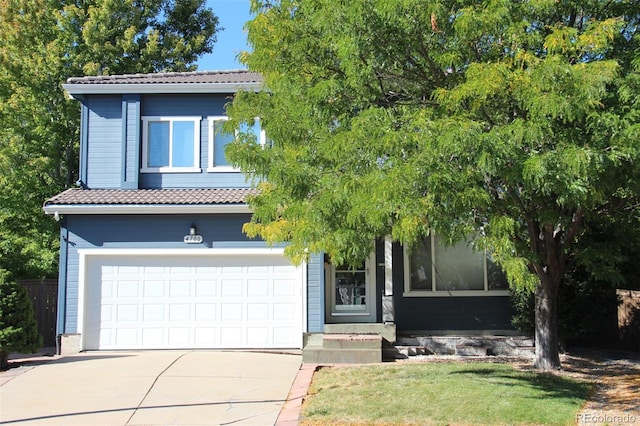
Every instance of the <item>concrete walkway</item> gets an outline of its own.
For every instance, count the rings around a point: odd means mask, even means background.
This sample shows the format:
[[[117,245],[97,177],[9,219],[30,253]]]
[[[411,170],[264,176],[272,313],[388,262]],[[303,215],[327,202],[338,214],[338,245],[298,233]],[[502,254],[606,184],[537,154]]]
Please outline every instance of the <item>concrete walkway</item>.
[[[0,374],[0,424],[75,425],[227,425],[274,425],[301,365],[301,355],[236,351],[196,351],[91,352],[59,358],[34,367],[19,367]]]

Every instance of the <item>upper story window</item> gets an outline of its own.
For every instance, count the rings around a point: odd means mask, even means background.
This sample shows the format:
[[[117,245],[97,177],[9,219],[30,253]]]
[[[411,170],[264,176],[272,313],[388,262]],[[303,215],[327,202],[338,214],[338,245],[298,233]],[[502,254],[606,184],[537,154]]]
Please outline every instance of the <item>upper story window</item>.
[[[445,296],[449,295],[466,296],[493,295],[508,295],[508,284],[505,276],[501,269],[493,260],[488,252],[474,251],[468,242],[460,242],[453,246],[447,247],[439,241],[438,237],[432,234],[424,237],[411,248],[405,247],[404,253],[405,277],[405,296]]]
[[[143,146],[142,172],[200,172],[199,162],[200,156],[200,117],[170,117],[148,116],[142,118],[143,124],[142,134]]]
[[[208,117],[209,143],[208,171],[215,172],[238,171],[228,161],[225,155],[225,151],[226,145],[234,141],[235,135],[227,133],[223,130],[224,123],[229,119],[225,116]],[[266,136],[260,125],[260,120],[256,119],[253,125],[249,126],[245,124],[236,130],[236,134],[240,132],[245,133],[249,132],[253,134],[257,143],[264,147],[266,140]]]

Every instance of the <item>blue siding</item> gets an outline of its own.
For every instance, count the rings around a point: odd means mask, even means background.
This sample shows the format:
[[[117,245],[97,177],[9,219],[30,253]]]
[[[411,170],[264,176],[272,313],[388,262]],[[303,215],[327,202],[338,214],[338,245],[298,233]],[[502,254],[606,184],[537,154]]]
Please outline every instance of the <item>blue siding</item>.
[[[87,178],[86,184],[91,188],[121,188],[122,152],[122,113],[120,96],[95,96],[87,99],[88,112],[88,127]]]
[[[79,181],[82,185],[86,185],[88,178],[87,166],[88,144],[88,131],[89,109],[87,103],[83,101],[81,108],[80,143],[79,152]]]
[[[142,116],[201,116],[204,118],[211,115],[226,115],[225,109],[225,105],[232,101],[232,96],[230,95],[191,94],[193,95],[142,95]]]
[[[206,163],[202,164],[203,171],[199,173],[140,173],[140,179],[139,186],[146,189],[151,188],[243,188],[251,186],[246,179],[241,173],[212,173],[206,172]]]
[[[324,329],[324,314],[325,310],[324,303],[324,258],[323,254],[312,254],[309,259],[307,267],[307,277],[308,281],[307,288],[307,322],[308,332],[322,332]]]
[[[402,247],[398,244],[394,244],[393,251],[393,278],[395,313],[395,320],[398,332],[403,333],[438,331],[471,331],[514,330],[511,321],[513,310],[508,296],[489,296],[467,297],[456,296],[444,297],[403,297],[404,285],[404,271]],[[380,295],[384,280],[384,275],[378,278],[378,295]]]
[[[195,95],[123,95],[114,96],[96,95],[88,96],[84,103],[86,111],[83,119],[81,153],[81,180],[91,188],[121,188],[126,189],[149,188],[234,188],[251,186],[240,172],[207,173],[208,159],[208,116],[225,115],[225,105],[231,101],[231,95]],[[200,163],[201,173],[140,173],[141,144],[141,116],[201,116]]]
[[[265,242],[249,239],[242,231],[242,225],[250,220],[250,214],[186,215],[94,215],[81,216],[69,215],[64,218],[68,236],[60,241],[64,246],[61,250],[61,271],[66,269],[66,286],[63,285],[64,277],[60,276],[60,284],[66,293],[66,303],[60,310],[65,322],[60,322],[60,333],[77,333],[79,261],[78,250],[97,248],[162,248],[166,249],[177,248],[187,250],[208,247],[220,248],[265,247]],[[197,228],[198,234],[203,236],[203,244],[186,245],[182,240],[193,223]],[[311,262],[308,271],[316,271],[323,263]],[[314,328],[319,326],[314,318]]]
[[[142,116],[202,116],[201,126],[200,163],[201,172],[197,173],[140,173],[139,188],[239,188],[251,186],[241,173],[235,172],[213,173],[207,172],[209,145],[207,116],[215,116],[226,115],[225,106],[231,99],[230,95],[151,95],[142,97]]]
[[[68,269],[67,260],[68,262],[68,229],[66,225],[66,218],[63,218],[61,223],[60,232],[59,274],[58,281],[58,291],[56,327],[56,334],[61,334],[65,332],[66,314],[66,308]]]
[[[123,97],[124,125],[122,126],[123,130],[123,151],[125,155],[123,159],[123,165],[122,188],[129,189],[138,189],[138,180],[140,165],[140,152],[139,148],[140,144],[140,97],[137,95],[128,95]]]

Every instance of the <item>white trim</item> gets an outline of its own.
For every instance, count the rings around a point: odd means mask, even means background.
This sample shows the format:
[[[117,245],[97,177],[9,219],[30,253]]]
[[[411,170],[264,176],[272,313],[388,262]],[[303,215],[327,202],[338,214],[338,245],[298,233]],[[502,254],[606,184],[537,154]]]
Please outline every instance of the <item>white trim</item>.
[[[215,147],[215,121],[228,121],[228,116],[207,116],[206,119],[208,122],[208,155],[207,172],[238,172],[239,170],[227,164],[219,166],[215,166],[215,153],[214,155]]]
[[[119,256],[123,257],[138,256],[183,256],[187,257],[202,256],[236,256],[243,255],[284,256],[284,247],[267,247],[265,248],[234,248],[178,249],[174,248],[168,249],[124,249],[118,248],[78,249],[79,262],[78,267],[78,299],[76,332],[80,334],[80,351],[85,350],[84,342],[85,332],[85,314],[84,310],[86,302],[85,298],[87,281],[87,261],[89,257],[107,257]],[[298,273],[296,277],[299,281],[301,310],[301,329],[304,334],[308,330],[306,301],[307,293],[307,263],[303,262],[300,266],[293,265]]]
[[[384,296],[393,296],[393,266],[392,239],[388,235],[384,237]]]
[[[406,245],[403,246],[403,270],[404,274],[403,297],[471,297],[510,296],[510,290],[488,290],[487,263],[486,253],[485,253],[483,265],[483,278],[484,290],[437,290],[435,262],[432,262],[431,286],[432,290],[411,290],[409,247]],[[436,250],[435,239],[431,233],[428,238],[430,239],[431,251],[432,260]]]
[[[78,286],[77,293],[78,291],[77,308],[77,316],[76,333],[79,334],[79,348],[81,352],[85,347],[84,342],[85,336],[84,329],[85,325],[84,316],[84,312],[86,303],[85,296],[85,290],[87,283],[86,255],[84,254],[82,249],[78,249]],[[69,302],[66,299],[65,304]]]
[[[215,164],[215,157],[214,153],[215,149],[215,136],[214,121],[228,121],[228,116],[217,116],[207,116],[206,119],[208,122],[208,159],[206,172],[217,173],[240,172],[240,169],[227,164],[219,166]],[[259,124],[260,132],[257,136],[258,142],[263,150],[266,146],[266,132],[262,127],[260,118],[256,116],[255,121]],[[236,129],[236,137],[240,130],[241,129]]]
[[[415,290],[407,292],[406,289],[401,296],[406,297],[477,297],[510,296],[509,290],[476,290],[448,291],[435,291]]]
[[[169,205],[48,205],[43,208],[44,212],[49,215],[82,214],[162,214],[203,213],[251,213],[250,207],[246,204],[227,204],[205,205],[174,205]]]
[[[198,116],[142,116],[142,162],[141,173],[199,173],[202,171],[200,167],[201,125],[202,117]],[[192,122],[194,127],[193,156],[193,166],[181,167],[170,166],[173,160],[172,154],[173,150],[173,130],[174,122]],[[169,166],[155,167],[148,167],[149,151],[149,132],[148,128],[149,122],[169,122]]]
[[[194,249],[182,248],[152,249],[146,248],[100,248],[78,249],[78,255],[90,256],[93,255],[119,256],[132,256],[136,255],[155,256],[186,256],[191,257],[195,256],[224,255],[284,255],[284,247],[255,247],[253,248],[192,248]]]
[[[215,134],[214,123],[217,121],[228,121],[228,116],[222,115],[216,115],[214,116],[207,116],[206,119],[208,122],[207,126],[208,128],[208,155],[207,172],[219,173],[221,172],[225,173],[230,172],[239,172],[239,169],[227,164],[216,166],[215,161]]]
[[[360,311],[340,311],[336,309],[335,296],[335,279],[336,265],[330,264],[325,266],[325,276],[328,285],[325,288],[325,319],[332,318],[336,320],[343,318],[358,318],[360,322],[367,323],[376,322],[377,313],[376,292],[376,276],[375,249],[364,262],[365,282],[365,302],[364,309]]]
[[[209,173],[231,173],[229,172],[237,173],[241,170],[232,166],[215,166],[213,167],[209,167],[205,170]]]
[[[65,91],[72,97],[93,94],[177,94],[200,93],[234,93],[241,90],[250,91],[258,91],[263,90],[263,82],[257,82],[255,83],[160,83],[110,84],[81,84],[71,83],[62,85]]]

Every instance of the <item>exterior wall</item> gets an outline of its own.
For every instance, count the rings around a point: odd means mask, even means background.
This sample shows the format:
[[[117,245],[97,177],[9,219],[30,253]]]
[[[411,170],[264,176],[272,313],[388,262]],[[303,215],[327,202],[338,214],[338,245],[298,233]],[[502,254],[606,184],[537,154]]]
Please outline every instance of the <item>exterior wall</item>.
[[[141,133],[140,124],[141,120],[140,103],[140,96],[136,95],[127,95],[122,98],[123,124],[122,128],[123,132],[122,136],[124,157],[122,159],[122,169],[121,180],[123,189],[138,189],[141,150],[140,149]]]
[[[509,296],[447,297],[404,297],[404,263],[402,246],[394,243],[393,250],[393,277],[395,317],[395,322],[399,333],[424,332],[461,332],[470,331],[479,332],[495,330],[500,331],[508,331],[514,329],[510,322],[513,314]],[[384,271],[378,273],[378,295],[382,294],[381,290],[384,286]],[[377,249],[379,255],[383,248],[379,243]]]
[[[91,95],[86,97],[83,102],[86,112],[82,129],[86,134],[81,135],[82,146],[81,165],[83,172],[83,183],[90,188],[119,188],[126,189],[149,188],[229,188],[248,187],[249,183],[240,172],[207,172],[209,148],[207,117],[225,115],[225,105],[232,100],[231,95],[195,95]],[[200,138],[200,167],[203,171],[196,173],[140,173],[142,141],[141,142],[141,116],[202,116]]]
[[[307,305],[308,327],[308,332],[322,332],[324,329],[325,295],[324,286],[325,279],[324,274],[324,254],[311,254],[307,267],[308,272]]]
[[[249,239],[242,232],[242,225],[250,220],[250,214],[240,214],[192,215],[92,215],[80,216],[72,215],[64,217],[62,223],[60,283],[58,314],[58,333],[77,333],[79,260],[78,250],[93,248],[178,248],[186,250],[209,248],[254,248],[267,246],[264,242]],[[203,244],[184,244],[183,239],[192,224],[196,226],[198,234],[203,235]],[[312,258],[307,267],[308,275],[316,279],[322,275],[322,264]],[[309,327],[319,327],[316,313],[308,313]],[[308,289],[310,294],[316,294],[320,284]],[[317,303],[317,296],[312,296],[313,303]]]
[[[118,96],[101,96],[99,97],[90,97],[85,101],[88,108],[88,121],[87,125],[89,141],[87,148],[87,178],[86,185],[95,188],[120,188],[122,161],[122,98]]]

